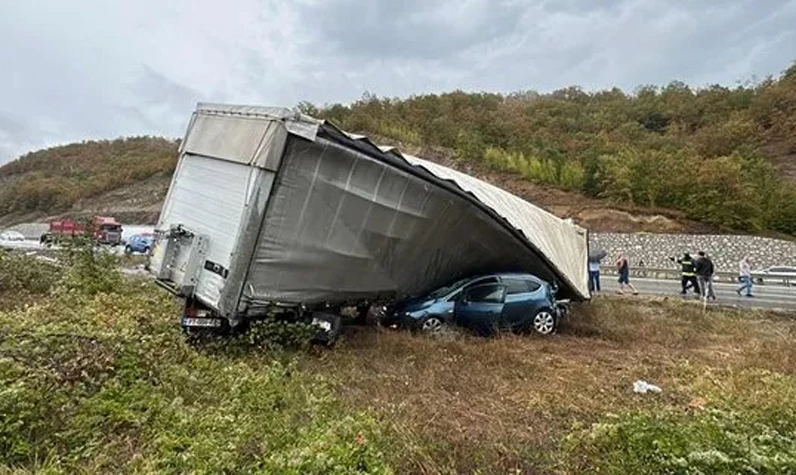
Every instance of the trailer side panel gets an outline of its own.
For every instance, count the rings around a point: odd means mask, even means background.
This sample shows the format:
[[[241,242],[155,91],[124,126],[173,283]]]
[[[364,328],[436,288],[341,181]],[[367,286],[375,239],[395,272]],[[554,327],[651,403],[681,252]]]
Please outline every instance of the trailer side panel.
[[[490,272],[534,270],[541,278],[554,279],[548,267],[521,242],[496,221],[471,202],[419,177],[369,156],[320,137],[312,142],[291,135],[282,159],[282,167],[268,206],[263,228],[244,291],[245,297],[251,300],[304,303],[331,302],[407,294],[424,291],[462,276]]]

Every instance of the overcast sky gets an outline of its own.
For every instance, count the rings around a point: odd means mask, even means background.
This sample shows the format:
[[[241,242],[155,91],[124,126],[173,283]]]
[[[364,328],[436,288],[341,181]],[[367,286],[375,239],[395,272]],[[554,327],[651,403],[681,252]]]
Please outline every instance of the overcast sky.
[[[293,106],[302,99],[318,104],[355,101],[366,90],[381,96],[400,96],[457,89],[503,92],[532,89],[544,92],[575,84],[590,90],[618,86],[629,91],[641,84],[664,84],[677,78],[693,85],[728,84],[781,73],[796,57],[796,0],[223,0],[0,0],[0,164],[32,149],[77,140],[139,134],[181,136],[196,101],[204,101]]]

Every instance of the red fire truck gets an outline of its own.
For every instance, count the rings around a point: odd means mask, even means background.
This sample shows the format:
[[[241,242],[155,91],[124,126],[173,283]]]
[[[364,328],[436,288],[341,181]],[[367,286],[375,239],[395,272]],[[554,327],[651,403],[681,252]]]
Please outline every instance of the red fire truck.
[[[51,244],[56,243],[65,239],[70,239],[75,236],[84,235],[90,232],[96,244],[106,244],[114,246],[121,244],[122,240],[122,225],[112,217],[98,217],[92,219],[88,226],[83,222],[67,218],[54,220],[49,223],[49,230],[41,236],[40,241],[43,244]]]

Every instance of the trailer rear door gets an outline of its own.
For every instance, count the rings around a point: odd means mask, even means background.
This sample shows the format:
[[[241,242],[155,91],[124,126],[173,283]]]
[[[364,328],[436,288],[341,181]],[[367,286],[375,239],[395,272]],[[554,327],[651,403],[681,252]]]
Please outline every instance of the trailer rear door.
[[[169,270],[160,269],[160,276],[170,276],[165,279],[177,289],[184,285],[188,285],[193,276],[185,276],[186,269],[191,266],[191,253],[201,252],[201,259],[196,270],[196,281],[192,292],[209,306],[217,307],[237,240],[249,188],[257,169],[243,164],[196,155],[187,154],[181,159],[165,205],[161,215],[159,227],[162,231],[177,225],[182,226],[190,235],[174,236],[176,245],[171,256],[163,256],[164,243],[159,243],[152,258],[152,268],[167,266]],[[196,249],[201,243],[202,250]]]

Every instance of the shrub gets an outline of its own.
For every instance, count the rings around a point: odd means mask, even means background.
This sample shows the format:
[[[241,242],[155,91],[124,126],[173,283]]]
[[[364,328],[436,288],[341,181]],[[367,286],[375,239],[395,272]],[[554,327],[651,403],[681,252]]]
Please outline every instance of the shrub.
[[[61,256],[68,269],[62,282],[65,289],[81,292],[90,295],[102,292],[111,292],[122,284],[122,276],[118,269],[119,260],[117,256],[95,245],[90,235],[76,236],[64,242],[64,246]]]
[[[13,300],[9,294],[23,292],[28,295],[46,295],[58,280],[59,269],[50,263],[24,256],[13,254],[0,250],[0,294],[4,300]]]
[[[73,267],[32,305],[0,312],[0,473],[18,469],[56,473],[140,472],[149,473],[390,473],[382,454],[379,430],[368,414],[346,412],[333,396],[330,384],[322,377],[303,372],[289,352],[276,359],[254,351],[211,351],[187,343],[176,320],[180,305],[150,282],[117,279],[106,256],[90,248],[75,246],[67,255]],[[302,336],[303,327],[271,323],[258,328],[250,338],[249,349],[260,345],[272,351],[272,339],[289,343]],[[23,256],[19,263],[26,266],[32,260]]]

